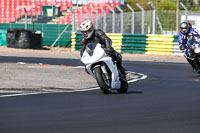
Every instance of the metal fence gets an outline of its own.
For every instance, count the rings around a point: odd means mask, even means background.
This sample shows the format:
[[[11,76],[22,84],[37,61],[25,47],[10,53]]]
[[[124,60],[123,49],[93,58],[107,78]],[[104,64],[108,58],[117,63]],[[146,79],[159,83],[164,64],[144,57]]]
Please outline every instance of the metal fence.
[[[74,12],[74,21],[70,20],[70,21],[72,25],[72,31],[75,32],[79,32],[79,26],[81,22],[82,21],[86,19],[91,19],[94,23],[95,28],[98,28],[103,30],[107,33],[122,33],[143,34],[165,34],[176,35],[176,11],[150,10],[145,10],[129,12],[124,12],[118,7],[119,9],[116,8],[115,10],[107,14],[108,13],[102,13],[98,14],[96,11],[96,13],[88,14],[81,14],[81,16]],[[200,18],[200,13],[188,12],[187,11],[187,15],[183,10],[179,12],[179,22],[181,22],[187,19],[189,21],[197,28],[200,28],[199,23],[200,23],[200,19],[196,21],[196,19]],[[29,19],[28,23],[46,23],[53,19],[53,17],[43,16],[29,16],[28,21]],[[16,23],[24,23],[25,21],[25,20],[21,22],[20,21],[16,21]],[[24,20],[22,19],[26,16],[20,16],[22,17],[18,20]],[[76,19],[79,17],[83,18],[81,19]],[[72,10],[68,10],[72,12],[74,11]],[[56,16],[59,17],[63,17],[61,16]]]
[[[149,11],[144,11],[144,17],[142,17],[142,12],[140,11],[134,12],[134,17],[131,12],[123,12],[123,14],[119,12],[115,12],[114,15],[111,11],[109,14],[82,14],[82,16],[78,16],[75,12],[74,20],[76,21],[69,23],[72,24],[74,28],[74,32],[78,32],[81,21],[77,21],[77,17],[81,17],[82,21],[88,19],[92,20],[94,23],[95,28],[101,29],[108,33],[124,33],[145,34],[149,34],[153,33],[153,29],[157,34],[163,33],[164,35],[164,31],[175,31],[176,29],[176,19],[175,12],[169,11],[157,11],[158,16],[156,20],[155,21],[155,29],[154,29],[153,28],[153,19],[154,19],[152,10],[147,10]],[[36,16],[32,17],[33,16],[29,17],[27,23],[47,23],[52,19],[54,19],[52,17],[42,16]],[[25,23],[25,16],[21,16],[21,21],[16,21],[16,23]],[[144,26],[143,24],[142,26],[143,22],[144,20]]]
[[[88,15],[91,17],[86,16],[83,16],[83,18],[93,20],[95,28],[98,28],[103,30],[108,33],[125,33],[144,34],[165,34],[169,33],[173,34],[176,30],[176,19],[175,12],[171,11],[157,11],[157,17],[153,17],[153,11],[151,10],[147,10],[149,11],[144,11],[144,17],[142,17],[142,12],[140,11],[134,12],[134,18],[132,18],[133,14],[130,12],[121,13],[117,12],[113,14],[114,13],[104,14],[98,14],[98,21],[96,21],[96,14],[94,14]],[[79,31],[79,26],[80,22],[76,22],[75,28],[75,32]],[[155,27],[153,27],[153,21],[155,21]]]

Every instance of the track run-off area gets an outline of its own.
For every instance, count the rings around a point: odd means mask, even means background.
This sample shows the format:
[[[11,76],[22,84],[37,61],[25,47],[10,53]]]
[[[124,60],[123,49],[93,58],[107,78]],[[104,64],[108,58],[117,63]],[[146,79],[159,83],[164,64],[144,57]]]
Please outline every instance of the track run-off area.
[[[85,74],[84,67],[85,66],[80,66],[58,65],[51,65],[42,63],[32,64],[28,64],[24,62],[18,62],[16,63],[5,63],[1,64],[1,69],[0,67],[2,77],[1,80],[2,80],[0,90],[0,98],[7,97],[19,96],[30,95],[40,94],[53,93],[73,92],[86,91],[100,89],[97,84],[95,80],[90,76]],[[145,75],[141,73],[132,72],[128,72],[127,77],[129,83],[130,83],[147,78],[147,75]],[[79,79],[83,81],[86,87],[82,88],[82,84],[79,84]],[[87,84],[88,80],[92,80],[93,82]],[[53,70],[54,74],[54,75],[50,76],[49,73],[52,73]],[[89,78],[85,78],[83,75],[87,76]],[[70,79],[71,82],[67,83]],[[72,78],[72,77],[77,77],[73,79]],[[49,81],[44,81],[46,79]],[[65,76],[68,75],[68,77]],[[60,73],[55,73],[58,72]]]

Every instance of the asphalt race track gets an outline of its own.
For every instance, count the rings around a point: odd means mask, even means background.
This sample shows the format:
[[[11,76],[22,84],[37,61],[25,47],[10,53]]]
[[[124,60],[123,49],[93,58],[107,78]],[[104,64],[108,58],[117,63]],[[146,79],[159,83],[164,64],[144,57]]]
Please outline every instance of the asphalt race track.
[[[5,97],[0,97],[0,133],[123,133],[200,133],[200,75],[192,72],[190,66],[184,63],[168,63],[150,62],[128,61],[124,61],[123,64],[129,71],[140,73],[147,75],[147,79],[140,80],[135,82],[129,83],[129,91],[125,94],[114,93],[110,95],[105,95],[98,89],[85,91],[49,93],[43,93],[35,95],[28,95]],[[0,64],[9,63],[25,62],[28,64],[37,64],[41,62],[58,66],[62,64],[66,65],[75,66],[81,65],[80,60],[74,60],[46,58],[6,57],[0,56]],[[41,67],[36,67],[38,71]]]

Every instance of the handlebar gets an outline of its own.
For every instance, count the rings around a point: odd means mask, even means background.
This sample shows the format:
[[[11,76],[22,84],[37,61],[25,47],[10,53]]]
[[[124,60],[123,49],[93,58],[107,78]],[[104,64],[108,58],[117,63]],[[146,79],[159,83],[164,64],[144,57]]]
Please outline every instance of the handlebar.
[[[200,35],[198,34],[189,34],[186,36],[194,37],[195,36],[200,37]]]

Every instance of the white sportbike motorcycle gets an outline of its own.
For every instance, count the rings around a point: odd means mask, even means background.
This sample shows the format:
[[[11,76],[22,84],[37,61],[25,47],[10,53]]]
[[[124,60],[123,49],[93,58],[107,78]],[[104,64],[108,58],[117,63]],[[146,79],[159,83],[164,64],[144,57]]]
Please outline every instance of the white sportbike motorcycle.
[[[112,92],[112,90],[116,90],[120,93],[126,93],[128,89],[128,83],[126,79],[124,79],[120,78],[120,77],[116,62],[112,60],[112,58],[106,54],[104,50],[99,43],[88,43],[86,46],[85,50],[81,59],[81,61],[86,67],[86,71],[93,76],[96,80],[100,88],[103,92],[105,94],[111,94]]]

